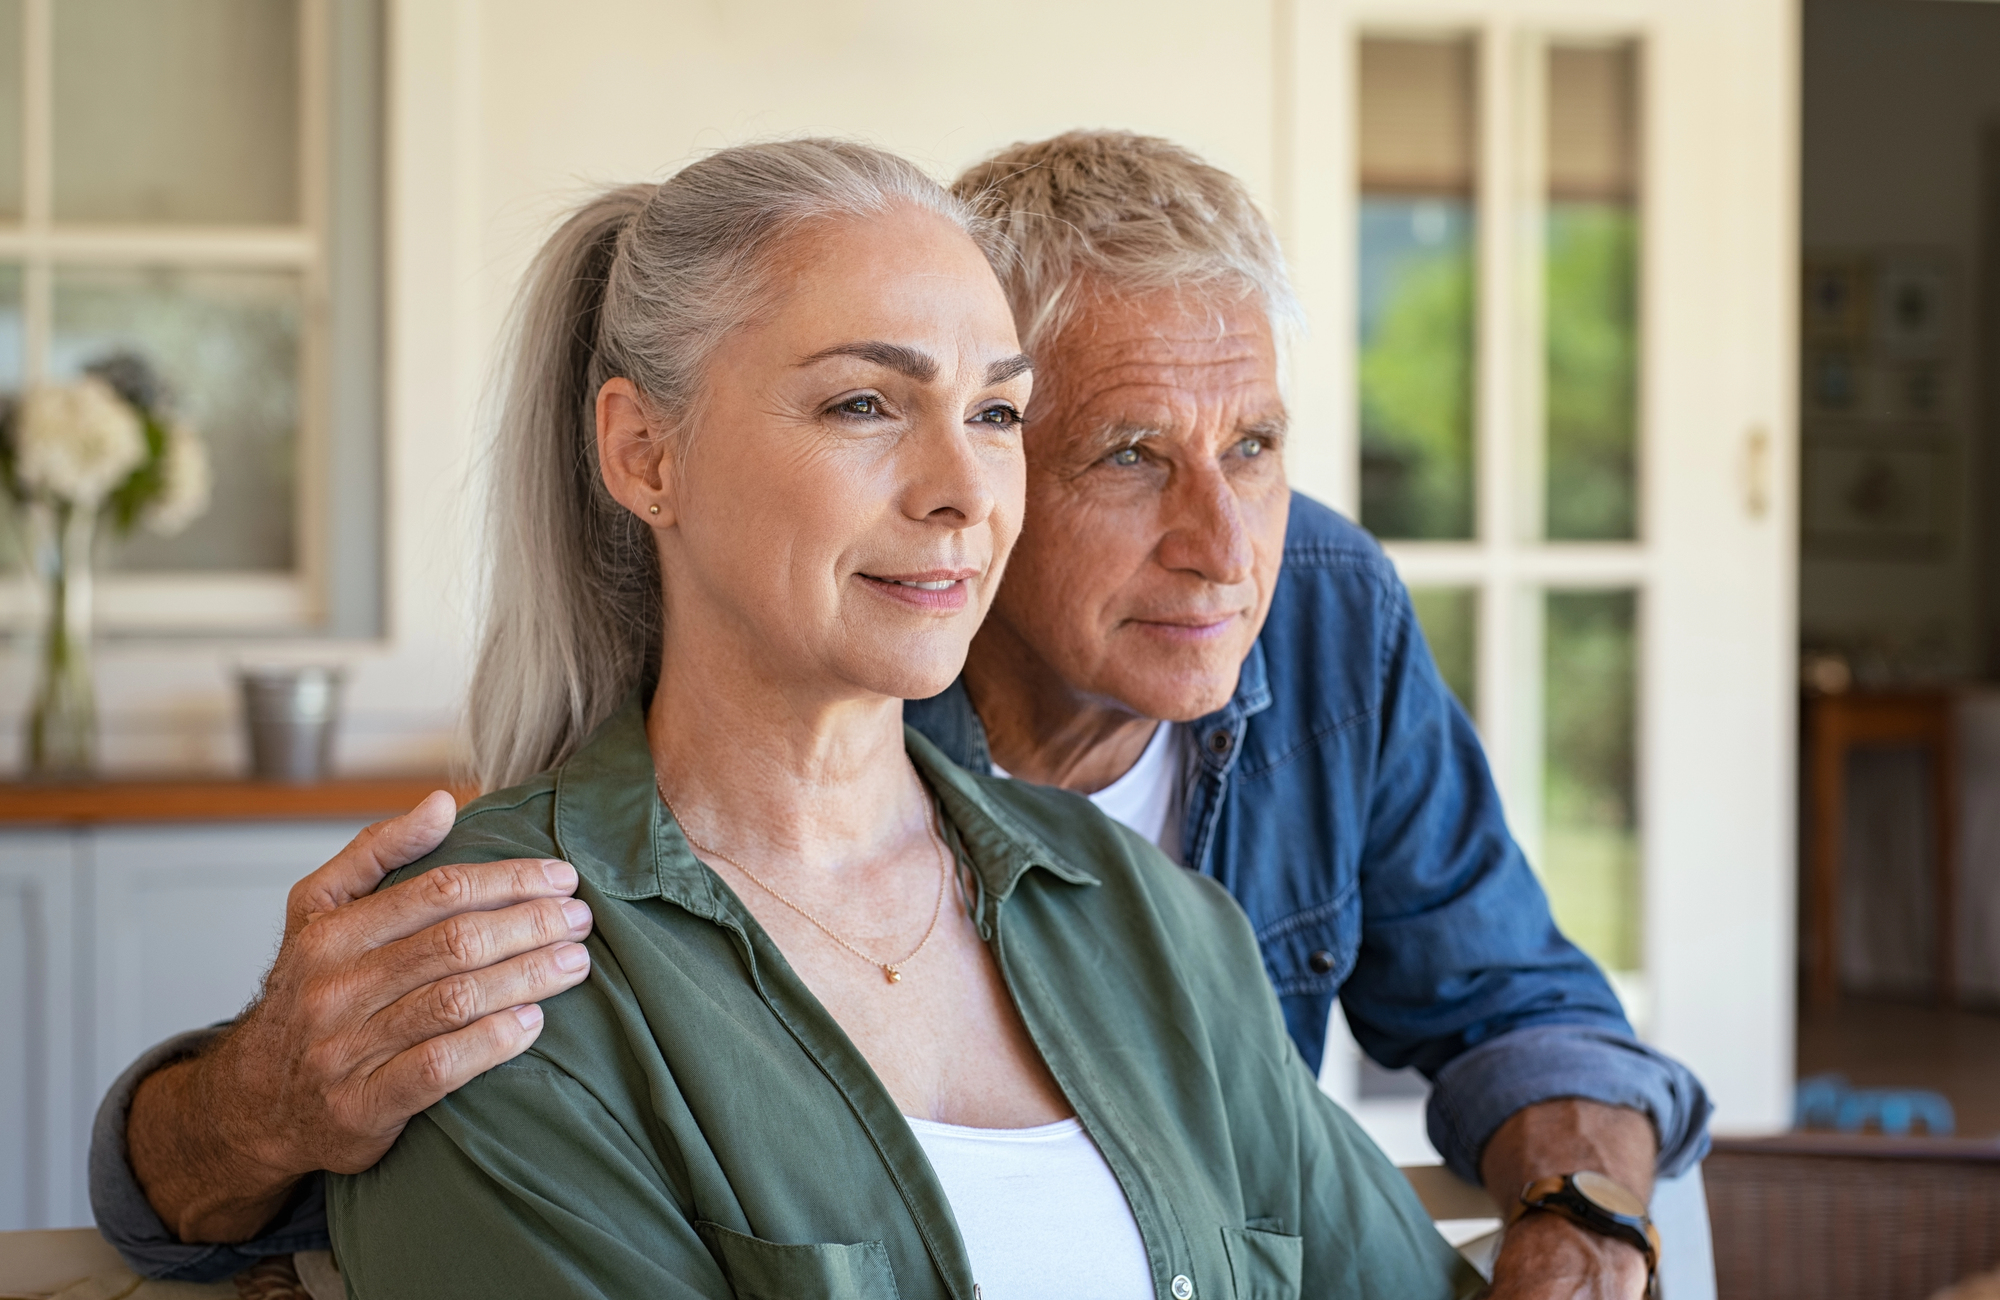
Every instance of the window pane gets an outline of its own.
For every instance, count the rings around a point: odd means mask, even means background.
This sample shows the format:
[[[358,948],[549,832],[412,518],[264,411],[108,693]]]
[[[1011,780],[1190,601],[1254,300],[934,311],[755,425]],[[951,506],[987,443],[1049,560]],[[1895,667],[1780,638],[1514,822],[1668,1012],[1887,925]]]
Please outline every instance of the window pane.
[[[1636,799],[1637,595],[1627,591],[1548,592],[1545,597],[1545,708],[1543,874],[1557,921],[1568,936],[1610,971],[1640,969],[1640,870]]]
[[[288,223],[298,221],[299,66],[297,0],[62,0],[54,10],[54,212],[58,221]]]
[[[23,133],[22,0],[0,0],[0,219],[19,220],[23,211]]]
[[[1631,45],[1551,48],[1548,57],[1548,182],[1545,251],[1547,454],[1545,535],[1554,540],[1632,539],[1637,533],[1636,466],[1638,365],[1637,313],[1637,206],[1638,154],[1636,52]]]
[[[1464,539],[1474,531],[1474,159],[1476,155],[1474,49],[1469,40],[1367,39],[1360,49],[1359,360],[1362,524],[1382,537],[1405,539]]]
[[[109,556],[112,567],[126,570],[287,571],[293,568],[302,284],[297,273],[255,270],[180,270],[149,268],[57,268],[49,368],[56,379],[73,378],[88,365],[118,351],[134,352],[151,364],[168,386],[179,416],[206,440],[214,477],[210,510],[178,536],[162,539],[140,530]]]
[[[1414,609],[1442,678],[1469,715],[1476,717],[1477,643],[1478,591],[1470,587],[1421,587],[1410,589]]]

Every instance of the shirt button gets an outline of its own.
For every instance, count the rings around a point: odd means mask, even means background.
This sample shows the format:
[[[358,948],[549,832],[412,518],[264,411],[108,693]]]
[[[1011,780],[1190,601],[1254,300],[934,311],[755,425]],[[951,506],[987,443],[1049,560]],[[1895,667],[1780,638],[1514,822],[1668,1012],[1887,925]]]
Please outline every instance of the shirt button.
[[[1171,1280],[1170,1289],[1176,1300],[1192,1300],[1194,1289],[1192,1282],[1186,1275],[1177,1275]]]
[[[1329,950],[1319,950],[1310,954],[1308,961],[1309,966],[1312,971],[1319,974],[1325,974],[1331,972],[1335,966],[1335,957]]]
[[[1233,742],[1231,735],[1226,730],[1218,730],[1211,733],[1208,738],[1208,746],[1213,753],[1220,755],[1228,752]]]

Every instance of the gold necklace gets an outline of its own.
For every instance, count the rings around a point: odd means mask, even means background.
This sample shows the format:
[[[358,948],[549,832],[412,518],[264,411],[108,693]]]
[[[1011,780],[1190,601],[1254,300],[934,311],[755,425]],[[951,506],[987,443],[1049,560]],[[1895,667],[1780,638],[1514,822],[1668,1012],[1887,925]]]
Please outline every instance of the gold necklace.
[[[742,863],[697,839],[673,806],[657,773],[656,791],[690,845],[700,853],[729,863],[775,899],[801,916],[846,950],[882,970],[889,984],[901,982],[903,968],[925,948],[937,928],[949,873],[948,859],[943,849],[941,831],[935,834],[933,840],[940,862],[939,888],[930,924],[917,944],[908,954],[893,962],[886,962],[856,946],[834,930],[809,909],[796,902]]]

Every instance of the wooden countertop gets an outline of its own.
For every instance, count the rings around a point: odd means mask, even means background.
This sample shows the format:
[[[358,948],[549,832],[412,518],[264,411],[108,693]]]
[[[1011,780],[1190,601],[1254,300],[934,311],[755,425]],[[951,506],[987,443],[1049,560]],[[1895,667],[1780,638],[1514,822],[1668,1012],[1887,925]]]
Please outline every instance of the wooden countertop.
[[[455,789],[444,776],[336,778],[308,785],[225,779],[109,780],[65,783],[0,782],[0,824],[50,824],[81,825],[124,822],[355,819],[387,817],[408,810],[435,789],[450,789],[464,803],[474,792]]]

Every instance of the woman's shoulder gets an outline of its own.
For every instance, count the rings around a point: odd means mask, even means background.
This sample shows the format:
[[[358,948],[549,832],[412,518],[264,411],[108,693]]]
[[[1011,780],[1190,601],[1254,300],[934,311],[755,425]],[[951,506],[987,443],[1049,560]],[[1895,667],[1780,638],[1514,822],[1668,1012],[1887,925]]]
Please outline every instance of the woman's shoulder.
[[[520,784],[484,795],[461,808],[452,829],[433,852],[391,873],[382,883],[383,888],[442,866],[520,858],[558,858],[554,825],[556,779],[554,772],[539,774]]]

